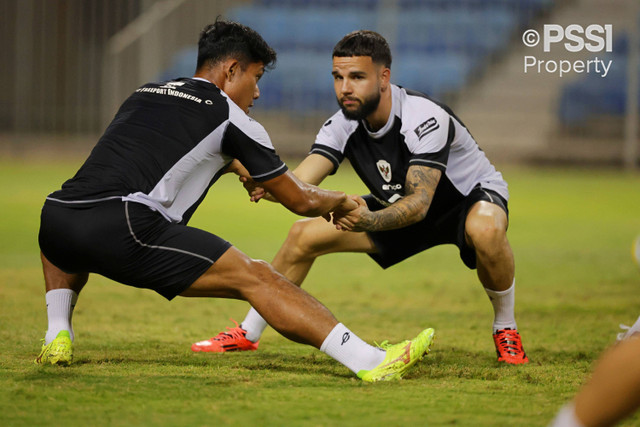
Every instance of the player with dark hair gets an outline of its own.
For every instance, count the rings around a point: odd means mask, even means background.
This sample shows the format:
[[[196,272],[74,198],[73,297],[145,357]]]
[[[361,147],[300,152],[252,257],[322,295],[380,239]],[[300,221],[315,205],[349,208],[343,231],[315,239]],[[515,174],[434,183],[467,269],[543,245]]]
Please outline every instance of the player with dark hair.
[[[232,171],[258,183],[291,211],[309,217],[344,215],[358,204],[341,192],[324,190],[300,181],[279,158],[264,128],[246,114],[259,96],[258,81],[267,67],[275,62],[277,56],[257,32],[237,23],[218,21],[204,29],[199,40],[198,66],[194,77],[143,85],[125,101],[86,161],[73,178],[64,183],[61,189],[48,196],[42,211],[39,239],[46,287],[48,328],[37,364],[70,364],[73,356],[72,313],[79,293],[87,281],[89,273],[97,273],[126,285],[151,289],[171,300],[176,296],[236,298],[249,301],[274,328],[289,339],[315,346],[349,368],[366,382],[398,378],[426,354],[433,339],[433,329],[426,329],[413,340],[382,348],[370,346],[334,318],[330,311],[315,299],[274,270],[268,263],[252,259],[216,235],[186,225],[209,189],[224,172]]]
[[[476,270],[494,309],[493,336],[499,361],[512,364],[527,363],[514,315],[514,259],[506,234],[508,219],[507,201],[509,197],[506,182],[486,157],[464,125],[448,107],[424,95],[390,83],[391,54],[386,39],[372,31],[356,31],[345,36],[334,48],[332,73],[339,109],[321,128],[309,154],[293,172],[298,178],[316,186],[329,175],[335,173],[344,158],[348,158],[356,172],[372,193],[364,197],[353,197],[359,206],[355,210],[334,215],[335,226],[316,219],[298,221],[293,225],[285,242],[273,260],[273,266],[294,283],[301,285],[316,258],[324,254],[340,252],[361,252],[369,254],[381,267],[386,268],[424,250],[443,244],[456,244],[465,265]],[[255,350],[266,323],[253,308],[241,324],[210,339],[192,344],[192,351]],[[268,189],[259,183],[247,182],[253,202],[268,194]]]

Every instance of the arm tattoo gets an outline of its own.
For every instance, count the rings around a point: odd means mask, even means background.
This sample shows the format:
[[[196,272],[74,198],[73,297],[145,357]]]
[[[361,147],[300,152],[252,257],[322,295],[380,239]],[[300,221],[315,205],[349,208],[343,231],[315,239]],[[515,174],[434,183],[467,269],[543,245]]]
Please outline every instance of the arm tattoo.
[[[420,221],[425,217],[432,200],[441,175],[440,170],[424,166],[410,166],[408,171],[405,185],[406,189],[406,196],[388,207],[378,211],[370,212],[361,218],[359,225],[361,229],[369,231],[378,231],[402,228]]]

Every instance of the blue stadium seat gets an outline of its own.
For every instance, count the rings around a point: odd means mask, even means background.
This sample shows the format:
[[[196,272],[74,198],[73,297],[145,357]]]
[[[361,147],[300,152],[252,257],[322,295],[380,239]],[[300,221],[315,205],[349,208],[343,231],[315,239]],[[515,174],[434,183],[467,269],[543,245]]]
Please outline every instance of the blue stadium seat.
[[[406,54],[397,56],[392,67],[392,82],[407,88],[419,91],[438,97],[458,90],[468,82],[472,67],[471,61],[464,55],[452,53],[443,53],[439,54]]]
[[[407,87],[437,96],[458,91],[468,83],[471,75],[480,73],[491,56],[505,49],[517,30],[534,14],[549,7],[554,0],[398,0],[395,4],[398,15],[390,18],[397,20],[397,30],[389,37],[393,51],[392,81]],[[336,105],[331,76],[331,52],[336,42],[345,34],[358,29],[379,30],[385,16],[380,13],[390,4],[380,0],[256,0],[229,10],[226,17],[255,28],[278,53],[278,62],[276,69],[266,74],[260,84],[261,98],[257,103],[265,108],[284,109],[301,113],[312,110],[334,110]],[[194,50],[177,53],[173,64],[161,76],[169,78],[192,73],[196,55]]]
[[[290,16],[291,10],[284,8],[266,8],[246,6],[242,6],[231,10],[226,16],[230,19],[239,22],[252,28],[259,32],[267,42],[275,48],[280,48],[285,47],[292,42],[290,26],[292,20]]]
[[[181,77],[192,77],[195,71],[197,59],[197,48],[190,46],[184,48],[176,53],[173,57],[171,62],[168,67],[159,74],[156,79],[158,81],[163,81]]]
[[[296,111],[305,112],[311,110],[329,110],[337,108],[333,87],[331,72],[331,56],[330,52],[321,53],[305,51],[284,51],[278,55],[275,69],[265,73],[259,83],[260,93],[260,98],[257,102],[259,107],[267,108],[290,109]],[[169,80],[178,77],[189,77],[193,75],[197,58],[197,49],[188,47],[175,54],[171,64],[157,76],[156,81]]]
[[[624,115],[626,108],[626,88],[628,80],[627,69],[627,58],[626,53],[617,53],[614,48],[613,55],[598,56],[604,61],[613,60],[611,67],[607,76],[603,78],[596,74],[586,74],[583,78],[564,86],[560,98],[558,114],[561,123],[570,126],[585,125],[590,118],[598,115],[619,116]],[[640,66],[637,71],[640,77]]]
[[[498,11],[505,11],[513,14],[519,27],[523,27],[536,15],[543,11],[548,10],[553,6],[555,0],[398,0],[398,7],[400,10],[407,11],[423,9],[427,13],[448,10],[456,12],[467,11],[483,11],[487,10]]]
[[[293,112],[304,113],[308,111],[337,109],[336,105],[331,73],[331,53],[321,53],[306,51],[285,51],[278,55],[277,67],[264,75],[259,85],[262,97],[258,100],[258,105],[268,108],[277,108],[290,110]]]
[[[427,13],[402,12],[399,17],[399,26],[396,46],[400,51],[407,50],[413,50],[433,52],[451,52],[464,53],[474,56],[485,56],[490,53],[505,47],[509,41],[512,33],[516,28],[517,21],[513,13],[504,10],[472,11],[455,11],[447,10]]]
[[[267,42],[277,50],[310,49],[325,52],[330,52],[335,44],[343,35],[355,30],[375,27],[376,18],[373,11],[343,8],[337,13],[330,9],[303,9],[280,7],[243,6],[231,10],[228,14],[228,18],[244,24],[253,28],[261,34]]]
[[[254,3],[261,6],[276,7],[283,7],[303,9],[314,8],[329,8],[333,9],[338,8],[342,10],[344,7],[355,8],[365,10],[377,7],[381,0],[297,0],[255,0]]]

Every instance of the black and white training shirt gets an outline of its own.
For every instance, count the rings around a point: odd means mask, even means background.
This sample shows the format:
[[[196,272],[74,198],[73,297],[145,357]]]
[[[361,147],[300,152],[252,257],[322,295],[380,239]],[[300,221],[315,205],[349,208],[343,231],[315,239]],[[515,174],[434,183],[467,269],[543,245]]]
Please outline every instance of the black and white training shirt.
[[[425,95],[392,84],[392,109],[386,125],[376,132],[371,132],[363,121],[348,120],[341,111],[333,115],[320,130],[310,152],[324,156],[334,163],[334,172],[345,157],[349,159],[356,172],[379,202],[386,206],[405,196],[405,185],[408,168],[412,165],[423,165],[441,170],[442,174],[432,206],[436,204],[442,207],[458,201],[470,193],[476,185],[495,191],[507,200],[509,196],[507,185],[502,176],[488,160],[464,125],[447,106],[436,102]]]
[[[282,174],[288,169],[276,153],[265,129],[257,122],[249,117],[215,85],[203,79],[182,78],[173,81],[146,84],[135,91],[123,104],[86,161],[73,178],[64,183],[61,189],[49,195],[48,199],[71,205],[117,198],[142,203],[158,211],[169,221],[186,223],[203,199],[207,192],[234,158],[240,161],[256,181],[266,181]]]

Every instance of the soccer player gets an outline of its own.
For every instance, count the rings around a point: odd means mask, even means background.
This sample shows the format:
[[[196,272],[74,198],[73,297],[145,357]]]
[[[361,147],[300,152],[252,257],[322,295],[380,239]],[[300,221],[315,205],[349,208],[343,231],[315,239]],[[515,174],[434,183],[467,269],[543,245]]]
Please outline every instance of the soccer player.
[[[48,195],[42,211],[39,238],[46,289],[48,328],[40,354],[34,362],[41,364],[68,364],[72,361],[74,337],[71,320],[78,295],[92,273],[97,273],[124,284],[153,290],[170,300],[178,295],[186,297],[220,297],[246,300],[278,331],[289,339],[314,346],[343,364],[366,382],[399,378],[426,354],[433,339],[433,329],[424,330],[413,340],[382,348],[368,345],[337,320],[326,307],[281,275],[268,263],[252,259],[216,235],[186,225],[212,184],[224,173],[230,170],[258,182],[287,208],[299,215],[330,218],[330,212],[342,215],[358,206],[342,192],[324,190],[300,181],[278,157],[264,128],[246,114],[259,94],[258,81],[277,56],[256,31],[237,23],[218,21],[201,32],[195,77],[159,83],[149,83],[136,90],[123,104],[86,161],[73,178],[65,182],[60,190]]]
[[[450,243],[457,245],[462,260],[467,267],[475,269],[494,308],[493,337],[499,361],[511,364],[528,363],[514,316],[514,258],[507,237],[509,192],[503,177],[488,160],[460,119],[446,106],[422,94],[390,83],[391,54],[386,39],[372,31],[356,31],[345,36],[334,48],[332,73],[335,91],[340,110],[326,121],[320,130],[309,154],[293,172],[299,179],[317,186],[329,175],[335,173],[343,159],[347,157],[371,194],[354,198],[359,208],[334,215],[335,227],[319,218],[295,222],[272,265],[294,283],[301,285],[316,258],[324,254],[340,252],[365,252],[384,269],[433,246]],[[232,350],[255,350],[266,323],[252,308],[241,325],[191,346],[193,351],[222,352]],[[269,194],[264,184],[246,182],[252,201],[257,201]]]

